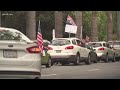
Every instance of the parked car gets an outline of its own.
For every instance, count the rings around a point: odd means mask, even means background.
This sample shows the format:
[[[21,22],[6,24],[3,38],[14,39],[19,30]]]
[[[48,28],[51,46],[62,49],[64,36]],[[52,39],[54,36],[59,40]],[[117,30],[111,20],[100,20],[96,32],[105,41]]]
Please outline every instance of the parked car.
[[[0,27],[0,78],[15,78],[20,79],[18,78],[29,79],[39,79],[41,76],[41,62],[40,49],[39,49],[37,44],[32,41],[26,36],[18,30],[10,28],[6,28]]]
[[[111,60],[113,62],[117,61],[116,60],[115,58],[116,56],[115,51],[110,47],[109,43],[105,42],[106,41],[103,41],[99,42],[89,42],[89,45],[92,46],[96,53],[97,53],[98,59],[103,61],[107,62]]]
[[[92,60],[91,59],[91,50],[88,49],[88,48],[80,46],[81,44],[82,46],[82,42],[77,38],[57,38],[53,40],[52,39],[51,45],[48,46],[48,52],[51,56],[52,64],[57,63],[59,62],[63,65],[71,63],[75,63],[73,64],[77,65],[81,62],[85,62],[86,64],[90,64]]]
[[[51,57],[49,53],[47,51],[49,50],[47,49],[48,45],[52,44],[49,42],[51,41],[45,40],[43,40],[44,46],[45,56],[42,56],[41,61],[42,65],[45,65],[47,69],[48,68],[49,68],[53,65],[51,61]]]
[[[93,49],[93,47],[87,44],[85,44],[85,48],[89,49],[90,51],[91,58],[91,62],[96,63],[98,62],[97,52],[96,54],[95,49]]]
[[[51,57],[49,53],[47,52],[48,50],[47,51],[47,46],[51,44],[50,41],[46,40],[43,40],[44,48],[44,50],[45,56],[41,56],[41,65],[45,65],[47,69],[48,68],[49,68],[53,65],[51,61]],[[37,43],[37,40],[32,40],[36,43]]]
[[[120,59],[120,41],[111,41],[107,42],[109,43],[115,52],[116,54],[116,60],[119,61]]]

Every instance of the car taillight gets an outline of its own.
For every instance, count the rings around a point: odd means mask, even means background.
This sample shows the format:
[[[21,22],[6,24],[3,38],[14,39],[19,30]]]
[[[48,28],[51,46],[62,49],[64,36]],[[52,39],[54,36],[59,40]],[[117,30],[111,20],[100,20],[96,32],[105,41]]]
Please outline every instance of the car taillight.
[[[38,46],[32,46],[34,47],[30,47],[26,49],[29,53],[40,53],[40,50]]]
[[[75,47],[73,46],[68,46],[64,49],[73,49]]]
[[[100,48],[97,50],[105,50],[105,48]]]
[[[47,47],[47,50],[53,50],[53,48],[51,47]]]

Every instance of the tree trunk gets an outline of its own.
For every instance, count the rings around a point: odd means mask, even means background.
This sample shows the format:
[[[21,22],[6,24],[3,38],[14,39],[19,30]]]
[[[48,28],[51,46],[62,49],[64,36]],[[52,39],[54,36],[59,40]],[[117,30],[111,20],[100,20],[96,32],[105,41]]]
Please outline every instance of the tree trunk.
[[[118,40],[120,40],[120,11],[117,11],[117,32]]]
[[[107,41],[110,41],[114,39],[112,37],[113,35],[112,31],[113,33],[113,28],[112,17],[112,11],[108,11],[107,14],[107,23],[108,21],[107,28]]]
[[[92,14],[92,24],[91,37],[91,41],[98,41],[98,33],[97,20],[97,11],[93,11]]]
[[[1,10],[0,13],[0,28],[1,26],[1,20],[2,16],[1,18],[2,14],[1,16]]]
[[[26,11],[26,34],[31,40],[35,40],[36,38],[36,11]]]
[[[62,38],[63,36],[63,13],[59,11],[55,11],[55,37],[58,38]]]
[[[76,24],[78,26],[77,29],[76,37],[80,39],[81,39],[82,35],[81,37],[82,33],[81,35],[82,31],[81,33],[82,20],[82,12],[80,11],[75,11]]]

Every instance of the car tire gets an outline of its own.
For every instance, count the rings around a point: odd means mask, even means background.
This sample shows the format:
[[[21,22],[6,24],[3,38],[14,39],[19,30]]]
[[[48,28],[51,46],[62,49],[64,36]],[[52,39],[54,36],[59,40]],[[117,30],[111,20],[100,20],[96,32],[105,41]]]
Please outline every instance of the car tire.
[[[80,56],[81,55],[77,54],[74,62],[75,65],[78,65],[80,61]]]
[[[88,57],[85,62],[87,65],[91,64],[91,57],[89,53]]]
[[[63,66],[67,64],[68,63],[62,62],[61,65]]]
[[[105,62],[108,62],[109,61],[108,56],[108,55],[107,53],[105,60]]]
[[[112,62],[115,62],[116,60],[115,53],[112,60]]]
[[[93,62],[93,63],[97,63],[98,62],[98,58],[96,54],[96,58]]]
[[[51,58],[49,56],[48,61],[46,65],[46,68],[50,68],[52,65]]]

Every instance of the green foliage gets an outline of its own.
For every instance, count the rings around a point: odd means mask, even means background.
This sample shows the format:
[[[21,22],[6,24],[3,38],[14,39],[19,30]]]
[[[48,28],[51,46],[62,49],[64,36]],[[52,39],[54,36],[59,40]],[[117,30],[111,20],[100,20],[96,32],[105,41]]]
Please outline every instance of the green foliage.
[[[41,11],[37,12],[37,26],[38,24],[39,19],[41,23],[41,30],[43,38],[44,39],[51,40],[52,38],[52,31],[55,27],[55,24],[54,26],[55,22],[54,11]]]
[[[91,19],[92,15],[92,12],[90,11],[83,11],[83,29],[84,33],[85,33],[89,36],[91,36],[91,31],[92,25],[91,27],[92,24],[91,23],[92,17]]]
[[[98,32],[99,36],[98,34],[99,38],[99,41],[104,41],[105,40],[106,42],[107,36],[106,38],[107,34],[107,19],[106,12],[104,11],[99,11],[97,12],[97,16],[98,28]]]

